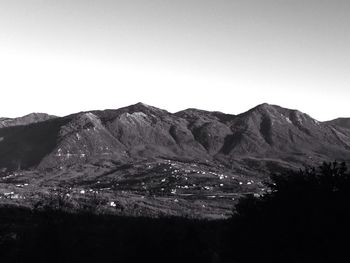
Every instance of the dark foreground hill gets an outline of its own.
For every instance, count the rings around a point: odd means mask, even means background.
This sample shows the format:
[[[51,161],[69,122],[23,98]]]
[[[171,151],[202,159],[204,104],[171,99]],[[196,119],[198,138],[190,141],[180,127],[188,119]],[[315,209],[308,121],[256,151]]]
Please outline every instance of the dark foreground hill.
[[[306,169],[299,172],[291,171],[282,175],[272,177],[271,190],[260,197],[250,195],[240,200],[234,214],[227,220],[202,220],[179,217],[163,217],[159,218],[118,216],[110,214],[96,214],[88,210],[68,212],[63,209],[56,209],[51,206],[32,209],[21,208],[13,206],[0,206],[0,250],[1,262],[154,262],[194,262],[223,263],[283,262],[290,263],[349,262],[348,244],[350,212],[350,176],[344,164],[328,163],[316,169]]]
[[[262,183],[270,172],[279,173],[289,169],[298,169],[306,164],[317,165],[323,161],[339,160],[348,162],[350,158],[350,131],[345,120],[322,123],[303,113],[273,105],[263,104],[239,115],[235,115],[191,109],[184,110],[175,114],[141,103],[114,110],[82,112],[63,117],[55,117],[43,114],[30,115],[16,120],[0,120],[0,167],[1,171],[0,189],[3,199],[24,203],[36,198],[40,195],[50,195],[54,191],[66,194],[66,197],[85,200],[93,196],[103,194],[104,204],[110,204],[111,208],[120,207],[127,214],[137,211],[141,213],[182,215],[192,214],[196,211],[207,216],[219,215],[224,217],[239,195],[246,193],[259,194],[266,190]]]

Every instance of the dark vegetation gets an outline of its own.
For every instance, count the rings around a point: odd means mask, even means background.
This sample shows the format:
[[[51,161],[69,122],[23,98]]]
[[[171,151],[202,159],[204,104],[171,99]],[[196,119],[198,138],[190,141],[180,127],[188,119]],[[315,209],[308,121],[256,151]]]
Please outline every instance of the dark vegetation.
[[[270,192],[259,198],[249,196],[241,200],[236,208],[235,214],[230,221],[228,228],[229,232],[225,233],[223,243],[226,250],[226,258],[234,259],[234,262],[347,262],[349,258],[347,249],[350,232],[350,176],[344,163],[340,164],[336,163],[325,163],[317,169],[310,168],[297,172],[290,172],[281,176],[271,176]]]
[[[350,176],[344,164],[326,163],[318,168],[310,168],[277,176],[272,176],[269,185],[269,191],[262,197],[247,196],[239,202],[231,219],[218,221],[210,221],[179,218],[141,218],[119,217],[108,215],[97,215],[89,210],[77,213],[65,212],[62,208],[64,202],[55,207],[45,206],[33,210],[3,206],[0,211],[0,248],[1,262],[84,262],[243,262],[348,262],[348,239],[350,235]]]

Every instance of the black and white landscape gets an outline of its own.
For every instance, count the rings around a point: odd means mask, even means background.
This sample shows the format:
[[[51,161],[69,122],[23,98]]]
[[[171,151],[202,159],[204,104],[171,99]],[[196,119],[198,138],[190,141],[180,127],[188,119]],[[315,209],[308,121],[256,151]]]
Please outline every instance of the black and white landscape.
[[[350,188],[350,177],[345,168],[350,161],[350,132],[349,119],[342,118],[322,123],[302,112],[264,103],[238,115],[189,109],[174,113],[141,103],[130,106],[114,110],[82,112],[63,117],[58,117],[42,113],[34,113],[18,118],[1,118],[0,139],[0,246],[4,262],[23,262],[34,260],[38,262],[89,262],[105,261],[134,262],[145,260],[156,262],[255,262],[334,262],[345,256],[346,251],[341,240],[350,233],[346,223],[350,216],[348,207]]]
[[[46,114],[35,113],[19,118],[11,119],[1,118],[0,127],[1,203],[32,207],[51,198],[55,195],[63,195],[65,200],[72,203],[74,209],[90,205],[98,199],[98,209],[114,214],[138,216],[181,216],[197,218],[226,218],[231,215],[236,201],[243,195],[248,194],[261,195],[268,190],[264,184],[271,174],[279,174],[289,170],[296,170],[308,166],[317,166],[324,162],[341,161],[350,162],[350,132],[349,119],[338,119],[327,122],[319,122],[308,115],[297,110],[292,110],[269,104],[262,104],[241,114],[235,115],[193,109],[189,109],[174,113],[141,103],[113,110],[81,112],[64,117],[57,117]]]
[[[288,263],[319,263],[350,262],[348,243],[350,229],[350,1],[344,0],[61,0],[0,0],[0,262],[26,263],[115,262]]]

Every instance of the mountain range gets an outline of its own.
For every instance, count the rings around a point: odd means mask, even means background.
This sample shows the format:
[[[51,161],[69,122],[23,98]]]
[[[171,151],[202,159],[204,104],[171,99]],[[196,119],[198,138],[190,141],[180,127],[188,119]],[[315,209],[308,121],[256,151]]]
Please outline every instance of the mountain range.
[[[37,113],[14,119],[0,118],[0,166],[7,169],[50,168],[72,164],[89,162],[99,159],[111,159],[123,162],[131,162],[138,159],[157,158],[174,158],[188,160],[218,161],[225,165],[245,158],[266,160],[271,159],[280,164],[299,165],[305,161],[318,162],[324,160],[350,160],[350,119],[344,118],[326,122],[320,122],[301,112],[267,104],[262,104],[242,114],[235,115],[192,109],[183,110],[174,114],[142,103],[115,110],[82,112],[63,117],[58,117],[46,114]]]
[[[131,214],[138,210],[133,206],[141,207],[141,214],[191,214],[196,213],[208,217],[227,216],[237,196],[247,193],[259,194],[267,189],[263,182],[273,173],[279,173],[289,169],[298,169],[308,165],[318,165],[324,161],[341,161],[350,162],[350,118],[341,118],[326,122],[319,122],[308,115],[299,111],[268,104],[261,104],[241,114],[236,115],[193,109],[188,109],[174,113],[141,103],[118,109],[82,112],[63,117],[59,117],[41,113],[35,113],[16,119],[0,118],[0,193],[15,193],[15,196],[36,200],[38,193],[45,194],[56,188],[69,189],[69,196],[86,197],[86,192],[103,194],[104,198]]]

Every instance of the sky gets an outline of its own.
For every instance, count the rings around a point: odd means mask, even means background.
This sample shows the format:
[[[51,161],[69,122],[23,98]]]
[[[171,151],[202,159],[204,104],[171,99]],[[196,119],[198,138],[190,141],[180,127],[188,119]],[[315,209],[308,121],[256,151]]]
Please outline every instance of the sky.
[[[77,112],[98,109],[114,109],[141,102],[174,112],[188,108],[196,108],[238,114],[264,102],[302,111],[321,121],[350,116],[350,1],[330,0],[126,0],[0,0],[0,117],[12,117],[21,116],[33,112],[42,112],[62,116]]]

